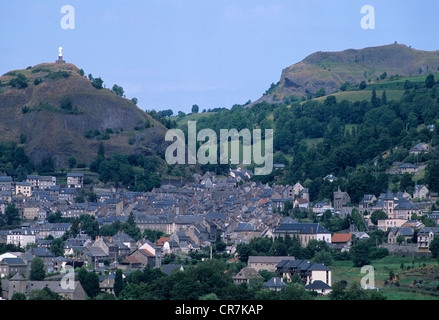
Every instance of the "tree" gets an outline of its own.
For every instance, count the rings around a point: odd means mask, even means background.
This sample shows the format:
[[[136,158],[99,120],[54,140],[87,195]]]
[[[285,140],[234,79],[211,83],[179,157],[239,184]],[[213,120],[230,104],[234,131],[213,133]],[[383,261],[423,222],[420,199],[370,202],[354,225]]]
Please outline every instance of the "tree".
[[[429,74],[426,78],[425,82],[425,86],[428,88],[432,88],[434,86],[435,82],[434,76],[433,74]]]
[[[74,168],[77,163],[77,161],[75,157],[73,156],[72,156],[68,158],[69,169],[70,167],[71,169]]]
[[[119,86],[116,84],[114,84],[112,88],[112,91],[118,96],[123,97],[124,95],[124,89],[120,86]]]
[[[400,235],[399,234],[396,238],[397,243],[400,244],[404,243],[405,241],[405,240],[404,236]]]
[[[343,281],[340,281],[333,283],[332,287],[332,291],[330,292],[328,296],[329,296],[330,300],[344,300],[345,291],[347,286],[347,282],[345,280],[341,280]]]
[[[9,203],[5,211],[6,220],[6,224],[9,226],[17,226],[20,224],[21,220],[19,215],[19,211],[15,204],[13,203]]]
[[[43,289],[38,289],[31,291],[31,292],[28,297],[28,300],[65,300],[62,296],[57,293],[53,291],[48,287],[44,287]]]
[[[371,215],[370,217],[371,221],[374,225],[377,225],[379,219],[380,220],[387,219],[388,217],[387,215],[384,211],[380,210],[375,210]]]
[[[25,88],[28,86],[28,80],[25,75],[24,75],[20,73],[17,76],[9,81],[9,85],[13,86],[11,87],[16,87],[20,89],[24,89]]]
[[[321,87],[316,93],[316,97],[321,97],[326,95],[326,93],[325,88]]]
[[[137,105],[138,101],[139,100],[135,97],[131,99],[131,102],[136,105]]]
[[[50,251],[56,256],[64,256],[64,244],[65,244],[62,238],[60,237],[53,240],[50,246]]]
[[[103,81],[100,77],[98,78],[93,78],[92,82],[92,86],[98,89],[102,89],[103,87]]]
[[[364,90],[365,89],[367,85],[365,81],[361,81],[360,86],[359,84],[359,89],[362,90]]]
[[[92,298],[96,297],[100,292],[99,284],[99,277],[96,273],[92,272],[89,272],[83,267],[82,266],[78,273],[78,280],[81,284],[84,289],[84,290],[89,297]]]
[[[12,296],[11,300],[27,300],[27,299],[26,295],[20,292],[15,292]]]
[[[199,111],[199,106],[195,104],[192,106],[192,113],[198,113]]]
[[[31,263],[31,267],[30,271],[29,278],[32,281],[40,281],[44,280],[45,276],[45,267],[44,262],[41,257],[36,257],[32,259]]]
[[[290,283],[280,291],[280,299],[283,300],[311,300],[312,298],[311,294],[307,291],[305,289],[303,285],[302,284],[294,283]]]
[[[331,266],[333,262],[332,254],[330,252],[326,251],[319,251],[321,252],[316,252],[312,260],[312,262],[324,264],[326,266]]]
[[[73,104],[71,100],[70,96],[65,96],[61,99],[60,104],[61,109],[66,110],[72,110],[73,108]]]
[[[361,267],[370,263],[370,244],[366,241],[360,241],[352,247],[349,253],[350,253],[351,260],[353,261],[355,267]]]
[[[115,296],[118,297],[121,291],[123,290],[124,286],[123,278],[123,274],[121,269],[117,269],[115,274],[114,291]]]
[[[372,93],[371,102],[372,106],[376,108],[380,106],[380,101],[377,97],[376,91],[375,88],[373,88]]]
[[[435,259],[439,257],[439,237],[437,236],[430,242],[429,247],[429,249],[432,254],[433,258],[435,258]]]
[[[381,101],[382,105],[387,105],[387,97],[385,89],[382,94],[382,96]]]

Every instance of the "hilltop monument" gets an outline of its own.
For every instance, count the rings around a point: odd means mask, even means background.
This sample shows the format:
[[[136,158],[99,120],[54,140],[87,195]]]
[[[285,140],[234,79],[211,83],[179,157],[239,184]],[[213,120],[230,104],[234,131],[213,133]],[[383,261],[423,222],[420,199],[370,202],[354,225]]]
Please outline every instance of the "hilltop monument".
[[[59,50],[58,61],[57,59],[56,63],[65,63],[64,59],[63,61],[62,49],[64,48],[60,47],[59,46]]]

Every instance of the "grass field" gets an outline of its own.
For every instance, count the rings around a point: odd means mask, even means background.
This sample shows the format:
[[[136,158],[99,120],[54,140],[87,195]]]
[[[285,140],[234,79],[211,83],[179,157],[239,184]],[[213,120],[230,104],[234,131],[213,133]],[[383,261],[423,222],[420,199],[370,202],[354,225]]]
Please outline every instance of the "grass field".
[[[183,124],[186,125],[188,121],[196,121],[200,119],[200,118],[207,117],[213,114],[215,114],[215,112],[205,112],[203,113],[192,113],[185,116],[180,119],[178,119],[178,116],[174,116],[170,117],[170,120],[175,120],[177,121],[177,125],[179,126]]]
[[[439,300],[439,291],[437,290],[439,283],[439,266],[438,261],[429,257],[418,257],[391,255],[379,260],[373,260],[370,265],[374,268],[375,284],[379,291],[385,295],[388,300],[403,300],[407,299],[414,300]],[[332,273],[332,283],[343,280],[349,283],[356,282],[360,282],[365,275],[370,275],[369,272],[362,273],[360,267],[353,267],[352,261],[335,261],[331,267]],[[386,282],[390,284],[389,277],[390,270],[399,278],[390,285],[386,285]],[[414,285],[419,281],[423,282],[419,285]]]
[[[336,98],[338,102],[345,100],[352,102],[367,100],[368,102],[371,98],[372,94],[372,90],[363,90],[361,91],[350,91],[338,92],[330,95],[337,97]],[[404,94],[404,90],[386,90],[387,101],[391,101],[392,100],[399,101]],[[383,90],[376,90],[377,98],[381,98]],[[319,98],[314,99],[314,100],[322,102],[328,97],[324,96]]]

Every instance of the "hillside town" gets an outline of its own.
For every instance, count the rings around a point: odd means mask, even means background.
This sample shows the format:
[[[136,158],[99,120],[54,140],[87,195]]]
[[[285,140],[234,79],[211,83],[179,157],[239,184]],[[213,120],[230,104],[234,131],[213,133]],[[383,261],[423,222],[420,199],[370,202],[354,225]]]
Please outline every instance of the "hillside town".
[[[133,192],[112,188],[95,188],[96,202],[77,202],[78,194],[84,186],[84,173],[68,172],[66,185],[58,185],[56,177],[28,175],[26,181],[16,182],[9,176],[0,176],[0,211],[4,216],[11,203],[17,208],[21,222],[18,228],[0,230],[0,243],[14,245],[25,250],[18,252],[6,252],[0,256],[0,272],[3,299],[11,299],[15,292],[27,294],[36,289],[47,287],[69,299],[85,299],[86,295],[79,282],[65,291],[59,284],[59,280],[29,281],[31,261],[37,256],[43,260],[46,274],[59,274],[67,266],[83,266],[106,275],[100,277],[101,291],[113,293],[114,271],[118,269],[128,272],[147,268],[158,268],[168,273],[177,268],[183,270],[183,266],[162,263],[168,255],[183,255],[199,251],[220,241],[227,244],[225,251],[229,254],[237,256],[237,245],[249,243],[252,239],[267,237],[272,238],[290,236],[299,239],[302,247],[306,247],[311,240],[323,241],[333,248],[348,252],[354,242],[368,237],[368,233],[351,224],[348,229],[333,233],[320,224],[318,218],[325,214],[344,218],[356,210],[362,214],[367,230],[382,230],[388,232],[387,242],[382,245],[394,253],[429,254],[429,244],[439,231],[439,227],[427,227],[414,217],[427,216],[437,223],[439,213],[430,209],[438,197],[424,185],[416,185],[413,193],[388,191],[378,196],[365,194],[359,205],[353,207],[349,194],[339,188],[333,194],[331,201],[311,201],[309,191],[299,182],[293,185],[270,185],[252,181],[252,171],[238,168],[229,172],[229,177],[218,177],[213,173],[195,174],[191,183],[165,183],[149,192]],[[245,267],[234,276],[234,282],[238,284],[260,277],[259,270],[276,271],[282,276],[270,279],[264,285],[273,290],[280,290],[295,272],[299,274],[306,289],[324,295],[331,291],[332,281],[330,268],[323,264],[297,259],[291,256],[250,256]],[[67,222],[49,222],[48,217],[55,212],[62,218],[79,218],[85,214],[96,220],[100,228],[112,225],[116,220],[123,224],[132,218],[143,235],[146,230],[160,231],[163,235],[155,243],[143,237],[137,241],[121,230],[112,236],[90,236],[81,229],[81,225],[75,226]],[[53,240],[68,235],[72,228],[79,228],[77,234],[66,239],[60,255],[55,254],[50,250]],[[315,221],[301,222],[284,213],[288,208],[316,216]],[[378,220],[375,226],[369,214],[378,210],[383,211],[388,218]],[[332,176],[332,183],[336,183],[336,177]]]

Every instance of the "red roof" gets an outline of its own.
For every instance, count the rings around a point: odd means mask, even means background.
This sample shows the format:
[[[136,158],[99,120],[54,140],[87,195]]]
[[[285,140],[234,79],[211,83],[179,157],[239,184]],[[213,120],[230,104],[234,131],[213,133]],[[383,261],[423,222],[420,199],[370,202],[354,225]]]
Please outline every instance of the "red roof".
[[[352,234],[346,233],[337,233],[333,235],[331,241],[333,243],[346,243],[351,240]]]
[[[156,245],[161,246],[163,246],[165,242],[169,241],[170,239],[170,237],[161,237],[156,241]]]

